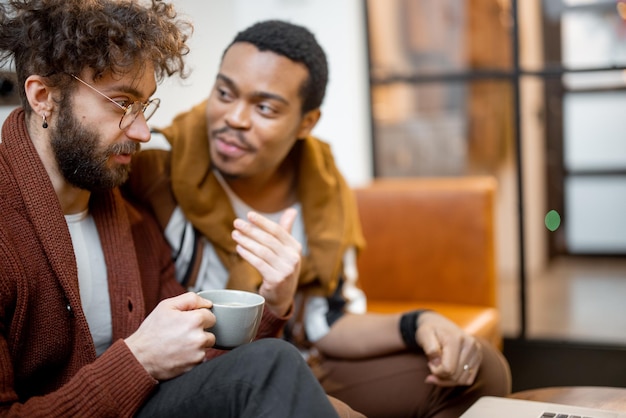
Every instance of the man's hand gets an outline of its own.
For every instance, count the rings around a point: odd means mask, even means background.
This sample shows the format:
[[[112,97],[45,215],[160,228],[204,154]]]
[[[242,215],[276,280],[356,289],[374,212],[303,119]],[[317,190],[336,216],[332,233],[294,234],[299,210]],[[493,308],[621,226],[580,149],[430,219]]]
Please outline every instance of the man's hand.
[[[188,292],[179,296],[163,300],[156,307],[147,317],[136,331],[124,340],[131,351],[152,377],[158,380],[166,380],[177,376],[189,370],[205,358],[206,350],[215,344],[215,335],[204,330],[215,325],[215,317],[209,309],[213,303],[192,292]]]
[[[241,219],[235,219],[232,235],[237,244],[237,252],[247,261],[259,271],[264,279],[259,292],[266,300],[266,307],[279,317],[287,313],[292,303],[297,287],[301,264],[301,258],[302,246],[290,233],[297,214],[295,209],[290,208],[285,211],[278,224],[254,212],[248,213],[248,222]]]
[[[472,336],[468,334],[451,321],[437,313],[428,311],[421,314],[418,320],[418,329],[416,335],[417,343],[421,346],[429,360],[429,367],[432,374],[427,377],[426,382],[442,386],[471,385],[474,381],[482,360],[482,353],[478,341]]]

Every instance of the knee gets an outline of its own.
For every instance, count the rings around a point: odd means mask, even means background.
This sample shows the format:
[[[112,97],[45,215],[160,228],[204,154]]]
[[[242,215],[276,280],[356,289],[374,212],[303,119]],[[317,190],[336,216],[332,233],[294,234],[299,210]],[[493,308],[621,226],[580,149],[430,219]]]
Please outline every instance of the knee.
[[[264,362],[268,363],[272,363],[277,366],[284,365],[288,365],[291,367],[296,367],[302,365],[306,365],[299,351],[291,344],[283,340],[274,338],[266,338],[257,340],[250,344],[240,347],[252,352],[251,355],[255,358],[263,358]]]
[[[496,347],[484,341],[482,345],[483,356],[483,360],[481,365],[481,369],[477,378],[481,381],[481,385],[484,395],[499,396],[505,396],[511,393],[512,381],[510,368],[508,362],[502,353]]]

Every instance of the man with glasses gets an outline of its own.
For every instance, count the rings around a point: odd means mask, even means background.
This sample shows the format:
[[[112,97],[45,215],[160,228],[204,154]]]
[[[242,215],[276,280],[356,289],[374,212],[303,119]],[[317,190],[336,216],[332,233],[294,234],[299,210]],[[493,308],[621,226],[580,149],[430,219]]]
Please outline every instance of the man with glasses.
[[[330,417],[338,415],[297,350],[278,339],[269,338],[243,346],[207,361],[216,339],[206,330],[216,323],[208,301],[182,288],[175,280],[169,250],[154,220],[122,198],[117,187],[127,179],[131,157],[151,136],[146,122],[158,106],[158,99],[151,99],[159,82],[168,75],[183,74],[189,25],[177,18],[172,5],[156,0],[143,4],[128,0],[13,0],[0,6],[0,61],[15,64],[22,106],[11,113],[3,124],[0,148],[0,403],[0,416],[91,417],[236,417]],[[286,319],[265,314],[259,337],[276,335]]]

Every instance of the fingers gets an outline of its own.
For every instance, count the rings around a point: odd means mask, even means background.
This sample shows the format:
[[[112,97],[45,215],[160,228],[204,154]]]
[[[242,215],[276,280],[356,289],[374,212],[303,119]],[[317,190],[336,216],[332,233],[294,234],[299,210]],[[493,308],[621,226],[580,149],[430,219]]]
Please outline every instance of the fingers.
[[[431,367],[432,374],[425,381],[442,386],[447,386],[470,385],[474,382],[479,370],[482,360],[482,351],[479,342],[471,336],[465,336],[459,344],[459,349],[455,350],[450,346],[443,350],[445,354],[440,367]]]
[[[183,294],[165,300],[162,302],[168,305],[173,309],[176,309],[182,311],[187,311],[202,308],[212,308],[212,302],[200,296],[193,292],[187,292]]]
[[[421,341],[421,346],[425,354],[428,358],[430,363],[434,366],[439,367],[442,362],[442,348],[435,332],[423,334]]]
[[[426,312],[421,315],[417,335],[419,344],[423,349],[429,360],[429,366],[431,374],[425,381],[444,386],[468,385],[473,384],[482,360],[482,352],[478,341],[472,336],[468,334],[448,319],[436,313]]]
[[[460,385],[468,385],[473,383],[482,359],[481,351],[480,351],[478,343],[473,337],[467,337],[462,340],[461,345],[461,349],[457,359],[454,362],[454,367],[451,374],[451,380]]]
[[[283,214],[278,224],[282,227],[288,232],[290,233],[294,223],[297,216],[297,211],[293,208],[288,208]]]
[[[478,373],[482,360],[482,350],[478,341],[474,339],[466,357],[460,364],[459,369],[463,369],[457,373],[459,373],[458,382],[462,385],[471,385],[474,381]]]
[[[210,309],[213,305],[212,301],[206,299],[193,292],[187,292],[178,296],[163,300],[160,304],[170,311],[175,314],[183,315],[190,328],[198,328],[204,330],[215,326],[215,317]]]
[[[274,253],[280,252],[281,241],[279,236],[281,228],[276,224],[267,225],[262,222],[258,225],[251,222],[246,222],[241,219],[236,219],[233,224],[234,228],[232,236],[238,245],[261,258],[265,259],[269,257]],[[265,217],[261,219],[265,222]]]
[[[216,321],[212,312],[208,308],[213,304],[192,292],[188,292],[179,296],[161,301],[145,319],[134,333],[125,339],[127,345],[137,359],[153,377],[159,380],[168,379],[186,371],[204,359],[206,350],[215,344],[215,336],[206,330],[214,326]]]
[[[237,253],[259,271],[263,279],[259,292],[266,300],[266,308],[280,316],[284,315],[290,308],[297,287],[302,261],[302,246],[289,232],[293,225],[297,214],[297,210],[289,208],[285,211],[278,224],[254,212],[249,213],[247,222],[242,219],[237,219],[233,222],[235,228],[232,233],[232,237],[237,244],[236,249]]]
[[[252,211],[248,216],[250,222],[246,222],[240,219],[235,220],[234,225],[235,229],[231,235],[238,245],[237,250],[239,254],[261,272],[264,277],[272,277],[275,269],[287,275],[293,273],[293,269],[299,265],[301,254],[301,244],[293,238],[285,227],[291,228],[295,218],[296,211],[292,209],[286,211],[281,220],[282,226]]]
[[[293,237],[290,232],[296,217],[297,213],[294,208],[289,208],[283,214],[278,224],[254,212],[248,213],[248,219],[249,223],[239,219],[234,221],[235,230],[255,241],[264,245],[276,253],[278,253],[287,246],[297,248],[301,245]]]

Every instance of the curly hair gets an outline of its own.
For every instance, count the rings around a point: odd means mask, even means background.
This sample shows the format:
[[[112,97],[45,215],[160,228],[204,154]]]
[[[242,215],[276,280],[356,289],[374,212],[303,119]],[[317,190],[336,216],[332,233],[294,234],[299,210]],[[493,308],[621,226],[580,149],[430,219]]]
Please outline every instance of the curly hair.
[[[0,63],[4,64],[13,61],[19,85],[23,86],[27,77],[34,74],[48,77],[50,84],[71,91],[71,80],[66,74],[77,74],[87,67],[94,71],[94,79],[107,74],[122,74],[138,65],[153,64],[158,82],[178,72],[182,78],[187,76],[183,58],[190,51],[186,43],[193,29],[191,23],[177,19],[177,15],[172,5],[158,0],[151,0],[146,6],[135,0],[9,0],[0,5]],[[27,112],[31,112],[22,87],[20,94],[23,106]]]
[[[303,101],[302,110],[303,114],[309,111],[320,107],[324,99],[328,78],[328,66],[325,53],[312,33],[305,27],[279,20],[269,20],[256,23],[238,33],[224,53],[235,43],[244,42],[252,44],[260,51],[270,51],[296,62],[304,64],[308,68],[309,77],[300,88],[300,96]]]

